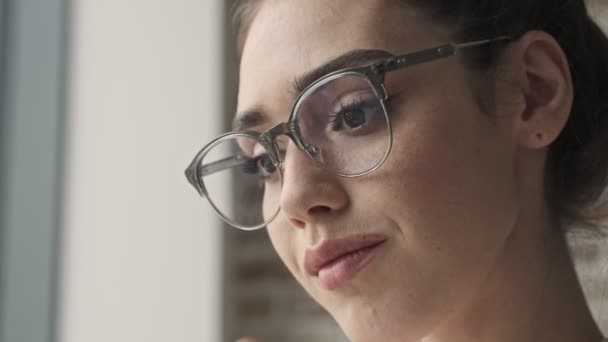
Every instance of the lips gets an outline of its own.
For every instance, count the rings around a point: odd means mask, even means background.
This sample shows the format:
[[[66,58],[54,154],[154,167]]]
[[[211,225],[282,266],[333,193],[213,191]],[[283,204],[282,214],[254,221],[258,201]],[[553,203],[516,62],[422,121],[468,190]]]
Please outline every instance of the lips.
[[[310,275],[318,278],[322,286],[329,290],[335,289],[344,285],[349,281],[370,262],[381,248],[387,238],[379,235],[359,235],[344,238],[326,241],[314,248],[306,250],[305,254],[304,265],[306,272]]]

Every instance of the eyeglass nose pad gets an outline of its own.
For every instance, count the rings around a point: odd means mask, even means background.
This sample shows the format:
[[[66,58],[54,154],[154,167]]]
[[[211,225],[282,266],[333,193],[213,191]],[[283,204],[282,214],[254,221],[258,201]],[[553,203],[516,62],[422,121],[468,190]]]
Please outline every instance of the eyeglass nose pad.
[[[313,156],[315,156],[319,154],[321,150],[320,149],[320,148],[312,144],[307,144],[306,146],[306,150]]]

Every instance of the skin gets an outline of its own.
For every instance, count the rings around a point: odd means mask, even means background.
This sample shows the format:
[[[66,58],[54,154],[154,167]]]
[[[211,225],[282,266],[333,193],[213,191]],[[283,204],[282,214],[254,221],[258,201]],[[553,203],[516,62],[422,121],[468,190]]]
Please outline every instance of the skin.
[[[553,38],[541,32],[531,32],[508,45],[495,77],[484,77],[464,65],[462,57],[452,57],[390,73],[385,86],[392,98],[390,109],[395,144],[388,160],[379,170],[367,176],[351,179],[336,177],[314,166],[305,154],[289,143],[284,163],[284,185],[280,196],[281,214],[268,227],[269,237],[282,260],[304,289],[332,315],[352,341],[579,341],[600,342],[602,337],[588,310],[563,238],[547,209],[543,196],[544,163],[548,146],[557,138],[568,117],[574,94],[565,56]],[[381,49],[398,55],[448,43],[450,30],[429,22],[413,10],[384,1],[311,0],[303,1],[265,0],[254,19],[243,50],[238,103],[239,111],[262,108],[269,121],[254,128],[261,131],[287,119],[295,97],[290,87],[295,78],[345,52],[359,48]],[[318,279],[304,272],[304,251],[324,241],[357,234],[383,234],[388,240],[374,260],[347,285],[332,291],[321,288]],[[494,96],[489,100],[481,89],[490,90]]]

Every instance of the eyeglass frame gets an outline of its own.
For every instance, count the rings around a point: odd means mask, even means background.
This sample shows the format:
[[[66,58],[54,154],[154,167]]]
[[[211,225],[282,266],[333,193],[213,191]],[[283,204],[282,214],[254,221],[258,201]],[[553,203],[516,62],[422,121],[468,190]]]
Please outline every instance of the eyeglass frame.
[[[347,178],[355,178],[365,176],[379,169],[387,160],[392,148],[393,140],[392,127],[386,106],[389,96],[384,84],[387,73],[415,65],[429,62],[449,57],[456,55],[458,50],[479,46],[494,42],[512,40],[511,36],[499,36],[499,37],[462,43],[451,43],[402,55],[387,57],[366,66],[341,69],[328,74],[316,80],[302,91],[297,97],[291,110],[289,119],[262,132],[251,131],[247,130],[227,132],[215,138],[199,151],[185,171],[186,178],[202,197],[206,198],[220,217],[229,224],[241,230],[255,230],[265,226],[276,218],[280,211],[280,206],[274,215],[262,224],[252,227],[240,225],[227,218],[215,204],[208,194],[207,190],[202,180],[204,176],[243,164],[239,157],[230,157],[202,166],[202,161],[209,151],[225,141],[239,137],[253,138],[261,144],[267,152],[272,162],[282,177],[283,164],[276,141],[279,136],[285,135],[296,145],[299,150],[304,151],[316,166],[334,175]],[[386,119],[388,131],[388,147],[380,162],[366,171],[355,174],[348,174],[337,172],[326,166],[314,157],[316,145],[306,145],[302,138],[298,124],[299,109],[302,102],[307,99],[309,94],[331,81],[349,75],[354,75],[366,79],[370,84],[382,106]]]

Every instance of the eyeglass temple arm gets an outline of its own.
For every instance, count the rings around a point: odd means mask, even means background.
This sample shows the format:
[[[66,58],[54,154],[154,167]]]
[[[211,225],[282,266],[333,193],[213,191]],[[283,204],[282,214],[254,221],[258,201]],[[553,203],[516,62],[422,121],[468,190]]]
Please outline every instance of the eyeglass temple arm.
[[[217,172],[243,165],[247,162],[238,155],[216,161],[209,164],[202,165],[200,169],[199,173],[201,177],[210,175]]]
[[[232,168],[243,165],[247,162],[238,156],[233,156],[227,158],[216,161],[208,164],[200,165],[200,161],[197,163],[193,163],[191,167],[186,170],[186,174],[187,178],[192,185],[196,188],[201,196],[205,195],[204,194],[204,190],[202,185],[200,181],[201,178],[226,169]]]
[[[384,61],[375,67],[384,70],[382,71],[387,72],[410,66],[435,60],[447,57],[456,54],[457,50],[465,48],[474,47],[498,41],[509,40],[513,38],[507,36],[501,36],[496,38],[463,43],[449,44],[417,52],[394,57]]]

